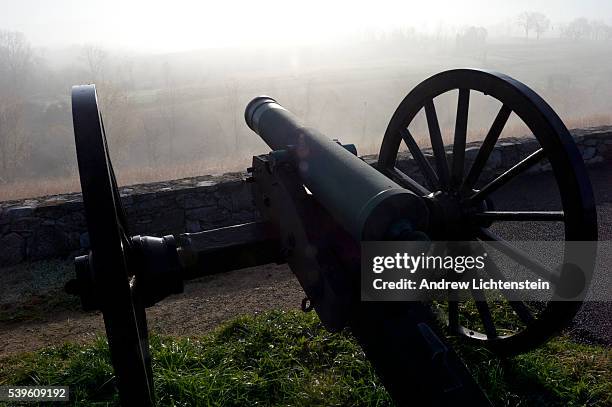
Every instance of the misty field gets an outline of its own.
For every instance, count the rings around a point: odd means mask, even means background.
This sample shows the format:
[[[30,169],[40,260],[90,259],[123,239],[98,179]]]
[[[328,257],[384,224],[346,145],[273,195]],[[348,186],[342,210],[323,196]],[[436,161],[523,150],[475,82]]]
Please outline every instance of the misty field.
[[[399,102],[414,86],[436,72],[457,67],[474,67],[500,71],[524,82],[547,100],[570,128],[612,124],[612,48],[609,41],[558,39],[493,39],[466,47],[458,45],[454,38],[437,39],[419,36],[337,45],[266,49],[209,50],[160,55],[132,54],[108,51],[93,47],[74,48],[31,58],[39,63],[30,66],[30,76],[21,91],[22,111],[14,111],[14,132],[3,140],[0,174],[0,201],[79,190],[69,99],[70,85],[96,82],[113,160],[120,184],[124,185],[241,170],[250,165],[251,155],[266,153],[269,149],[244,125],[243,110],[250,99],[261,94],[271,95],[310,125],[345,143],[355,143],[360,154],[376,153],[389,120]],[[500,105],[480,93],[471,99],[468,141],[479,140],[484,136]],[[451,92],[435,99],[445,143],[451,143],[456,109],[456,96]],[[516,117],[512,117],[501,137],[529,136],[529,131]],[[411,130],[425,147],[429,143],[422,111],[411,124]]]

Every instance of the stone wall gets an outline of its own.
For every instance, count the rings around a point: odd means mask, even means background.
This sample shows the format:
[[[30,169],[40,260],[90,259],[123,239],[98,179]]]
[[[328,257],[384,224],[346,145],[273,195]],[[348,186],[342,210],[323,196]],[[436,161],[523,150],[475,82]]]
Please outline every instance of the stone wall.
[[[251,184],[244,182],[247,173],[231,173],[218,176],[208,176],[124,187],[120,191],[129,221],[132,234],[162,235],[198,231],[251,221],[259,218],[251,197]],[[85,252],[89,244],[81,196],[75,193],[0,203],[0,265],[16,264],[23,261],[74,255]],[[612,126],[573,130],[573,134],[585,161],[589,165],[612,160]],[[503,139],[498,143],[487,164],[482,178],[490,178],[506,169],[539,147],[534,138],[526,139]],[[397,166],[419,181],[418,169],[408,154],[402,154]],[[470,164],[478,150],[478,142],[467,145],[466,156],[466,165]],[[531,171],[547,171],[547,164],[542,164]],[[376,156],[365,156],[364,160],[374,163]],[[429,151],[425,155],[432,159]]]

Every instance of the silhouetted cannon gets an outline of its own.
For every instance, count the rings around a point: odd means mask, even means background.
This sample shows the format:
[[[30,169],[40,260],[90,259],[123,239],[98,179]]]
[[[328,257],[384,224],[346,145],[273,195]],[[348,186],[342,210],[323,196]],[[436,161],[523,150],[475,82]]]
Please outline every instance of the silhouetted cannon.
[[[80,295],[84,308],[102,310],[122,405],[154,405],[154,396],[145,309],[169,295],[182,292],[183,281],[205,275],[257,265],[287,262],[305,291],[304,310],[314,309],[327,329],[336,331],[349,326],[397,404],[488,405],[487,400],[438,327],[439,319],[428,304],[417,302],[362,302],[360,296],[360,242],[376,240],[430,240],[496,241],[511,260],[546,273],[544,268],[496,235],[489,227],[496,221],[563,222],[566,241],[597,241],[597,227],[593,195],[583,162],[570,134],[553,110],[535,92],[513,79],[493,72],[459,69],[436,74],[413,89],[401,103],[388,125],[376,165],[371,166],[358,157],[354,145],[343,145],[302,124],[292,114],[268,96],[255,98],[245,109],[246,122],[274,151],[253,158],[249,181],[254,183],[254,198],[264,221],[166,237],[134,236],[129,233],[108,150],[94,85],[76,86],[72,94],[74,128],[80,176],[91,246],[90,254],[76,258],[77,278],[68,283],[67,291]],[[579,307],[579,302],[551,302],[540,306],[538,313],[521,301],[509,301],[508,305],[522,324],[512,332],[500,332],[483,296],[474,299],[483,331],[461,325],[459,302],[448,301],[444,321],[450,334],[505,355],[520,352],[537,346],[567,324]],[[519,174],[546,159],[551,166],[561,195],[562,211],[495,210],[491,194]],[[512,111],[530,128],[541,147],[483,186],[475,187]],[[469,169],[465,154],[470,92],[482,92],[502,104]],[[458,97],[453,147],[447,153],[438,122],[433,98],[457,89]],[[425,112],[431,143],[431,154],[421,149],[407,128],[421,109]],[[422,175],[424,182],[396,167],[399,147],[403,140]]]
[[[246,124],[261,137],[275,153],[274,160],[286,161],[297,169],[301,180],[333,218],[358,241],[363,240],[394,240],[402,235],[406,238],[411,232],[427,230],[428,211],[425,202],[413,192],[402,187],[361,160],[356,158],[353,152],[315,130],[303,126],[296,117],[269,97],[259,97],[250,102],[245,111]]]

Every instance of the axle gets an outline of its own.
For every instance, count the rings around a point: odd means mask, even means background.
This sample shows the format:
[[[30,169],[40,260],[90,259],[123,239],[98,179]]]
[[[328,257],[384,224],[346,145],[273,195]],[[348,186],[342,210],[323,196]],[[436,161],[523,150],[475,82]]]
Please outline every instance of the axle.
[[[134,284],[140,295],[144,306],[149,308],[169,295],[183,293],[183,282],[204,276],[261,265],[284,262],[278,236],[274,226],[267,222],[253,222],[194,233],[185,233],[174,236],[170,235],[162,237],[144,236],[134,236],[130,238],[130,244],[125,248],[130,268],[135,275]],[[103,299],[99,297],[96,285],[99,278],[93,266],[91,254],[75,257],[75,266],[77,278],[69,281],[66,286],[66,292],[80,296],[84,311],[100,309]]]

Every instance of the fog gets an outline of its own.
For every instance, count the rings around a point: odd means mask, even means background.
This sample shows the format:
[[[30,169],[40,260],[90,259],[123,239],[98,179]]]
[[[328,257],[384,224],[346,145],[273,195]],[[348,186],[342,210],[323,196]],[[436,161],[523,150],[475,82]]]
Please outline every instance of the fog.
[[[547,100],[570,127],[612,124],[612,5],[603,1],[570,2],[566,1],[517,2],[487,1],[455,2],[430,1],[416,8],[408,2],[306,2],[298,7],[288,2],[197,2],[41,1],[4,1],[0,22],[0,200],[78,190],[76,163],[69,94],[72,84],[96,83],[114,164],[121,185],[243,169],[250,165],[250,156],[267,152],[267,147],[244,125],[243,109],[252,97],[266,93],[330,137],[357,144],[359,154],[376,153],[387,124],[399,102],[418,83],[440,70],[461,67],[486,68],[506,73],[526,83]],[[470,106],[469,141],[481,138],[490,125],[499,106],[476,94]],[[450,143],[454,124],[455,96],[449,95],[435,100],[445,140]],[[427,146],[427,131],[419,116],[410,127],[423,144]],[[503,136],[522,136],[528,132],[516,119],[505,128]]]

